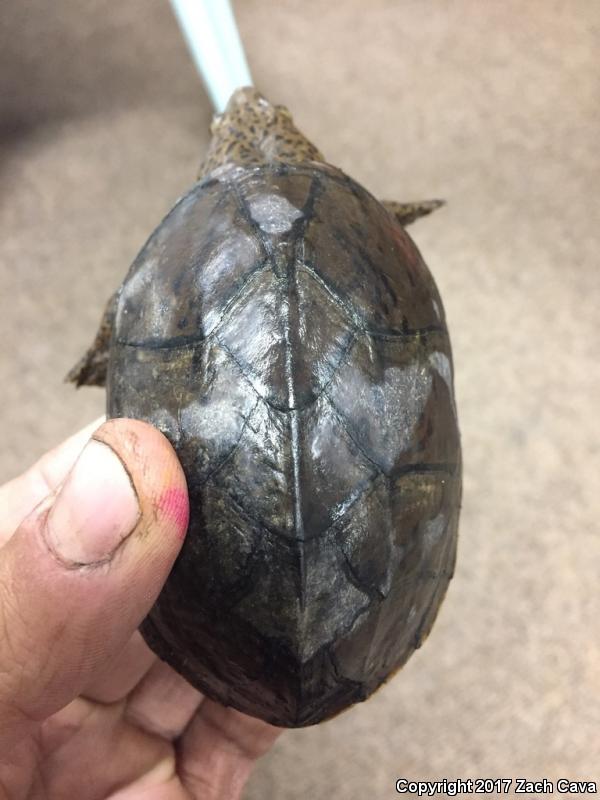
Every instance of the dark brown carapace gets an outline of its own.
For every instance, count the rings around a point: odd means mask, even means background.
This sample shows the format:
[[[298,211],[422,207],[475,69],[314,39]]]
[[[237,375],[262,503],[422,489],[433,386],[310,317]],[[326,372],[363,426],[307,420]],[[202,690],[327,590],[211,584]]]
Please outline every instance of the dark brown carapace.
[[[145,244],[108,309],[106,320],[94,346],[70,376],[80,383],[107,383],[108,415],[145,419],[160,428],[176,448],[189,484],[191,519],[183,550],[141,631],[152,648],[194,685],[213,698],[281,726],[312,725],[365,698],[402,665],[430,631],[454,569],[461,488],[461,455],[453,387],[452,356],[442,303],[431,274],[402,225],[440,204],[435,202],[383,205],[324,158],[296,129],[287,110],[272,105],[254,90],[243,88],[213,125],[213,139],[198,183],[177,204]]]

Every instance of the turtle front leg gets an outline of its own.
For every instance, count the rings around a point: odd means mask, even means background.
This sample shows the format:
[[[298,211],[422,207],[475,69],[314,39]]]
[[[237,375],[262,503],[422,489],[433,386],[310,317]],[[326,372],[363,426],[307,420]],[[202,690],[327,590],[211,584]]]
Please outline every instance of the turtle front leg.
[[[383,205],[394,218],[404,227],[410,224],[419,218],[428,215],[445,204],[444,200],[419,201],[410,203],[401,203],[393,201],[381,201]]]
[[[118,290],[110,298],[105,308],[98,331],[92,345],[85,354],[70,371],[65,378],[66,382],[74,382],[78,388],[83,385],[104,387],[106,383],[107,369],[110,343],[116,311],[118,295]]]

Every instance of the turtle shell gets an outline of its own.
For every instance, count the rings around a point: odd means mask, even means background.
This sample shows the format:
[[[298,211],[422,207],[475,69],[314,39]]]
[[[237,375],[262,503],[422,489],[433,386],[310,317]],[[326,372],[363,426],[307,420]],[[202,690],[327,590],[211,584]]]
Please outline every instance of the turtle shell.
[[[454,398],[451,352],[442,303],[431,275],[409,236],[368,192],[338,170],[322,163],[222,169],[197,185],[179,201],[142,249],[121,289],[111,347],[108,380],[108,415],[145,419],[160,428],[174,445],[187,476],[191,507],[189,532],[169,579],[140,630],[154,651],[206,695],[279,726],[312,725],[367,697],[412,654],[430,630],[454,569],[461,486],[460,446]]]

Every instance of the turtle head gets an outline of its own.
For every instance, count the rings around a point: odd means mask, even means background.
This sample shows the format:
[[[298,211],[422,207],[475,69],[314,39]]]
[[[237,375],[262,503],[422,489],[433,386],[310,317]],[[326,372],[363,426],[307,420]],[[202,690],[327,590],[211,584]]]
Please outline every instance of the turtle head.
[[[237,115],[241,113],[247,113],[251,111],[259,115],[268,115],[272,114],[275,108],[279,108],[269,102],[262,93],[252,86],[245,86],[235,90],[232,94],[223,113],[216,118],[219,118],[225,115]],[[286,108],[285,112],[289,115]]]
[[[278,119],[291,121],[292,117],[287,108],[281,105],[274,105],[268,100],[255,88],[251,86],[239,88],[233,92],[224,111],[214,116],[211,126],[211,135],[216,136],[221,135],[225,129],[250,133],[254,130],[259,131],[274,124]]]
[[[232,94],[224,111],[212,119],[211,130],[212,138],[206,158],[200,170],[200,178],[217,168],[229,164],[245,166],[261,165],[277,161],[296,163],[309,160],[318,161],[323,159],[317,148],[312,145],[295,126],[291,114],[285,106],[272,104],[255,87],[241,87]]]

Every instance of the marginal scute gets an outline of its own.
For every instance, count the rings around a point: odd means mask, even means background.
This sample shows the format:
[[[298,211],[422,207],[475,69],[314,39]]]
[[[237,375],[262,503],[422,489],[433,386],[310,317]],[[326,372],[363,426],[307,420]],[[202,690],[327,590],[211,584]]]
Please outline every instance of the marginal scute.
[[[204,694],[278,726],[312,725],[367,697],[406,661],[430,631],[454,568],[461,487],[461,454],[453,392],[452,358],[442,305],[432,278],[412,240],[373,197],[337,169],[321,162],[221,167],[214,152],[215,169],[175,206],[135,260],[120,295],[108,368],[108,415],[145,418],[161,429],[174,445],[186,473],[192,514],[186,541],[161,594],[140,629],[151,647]]]

